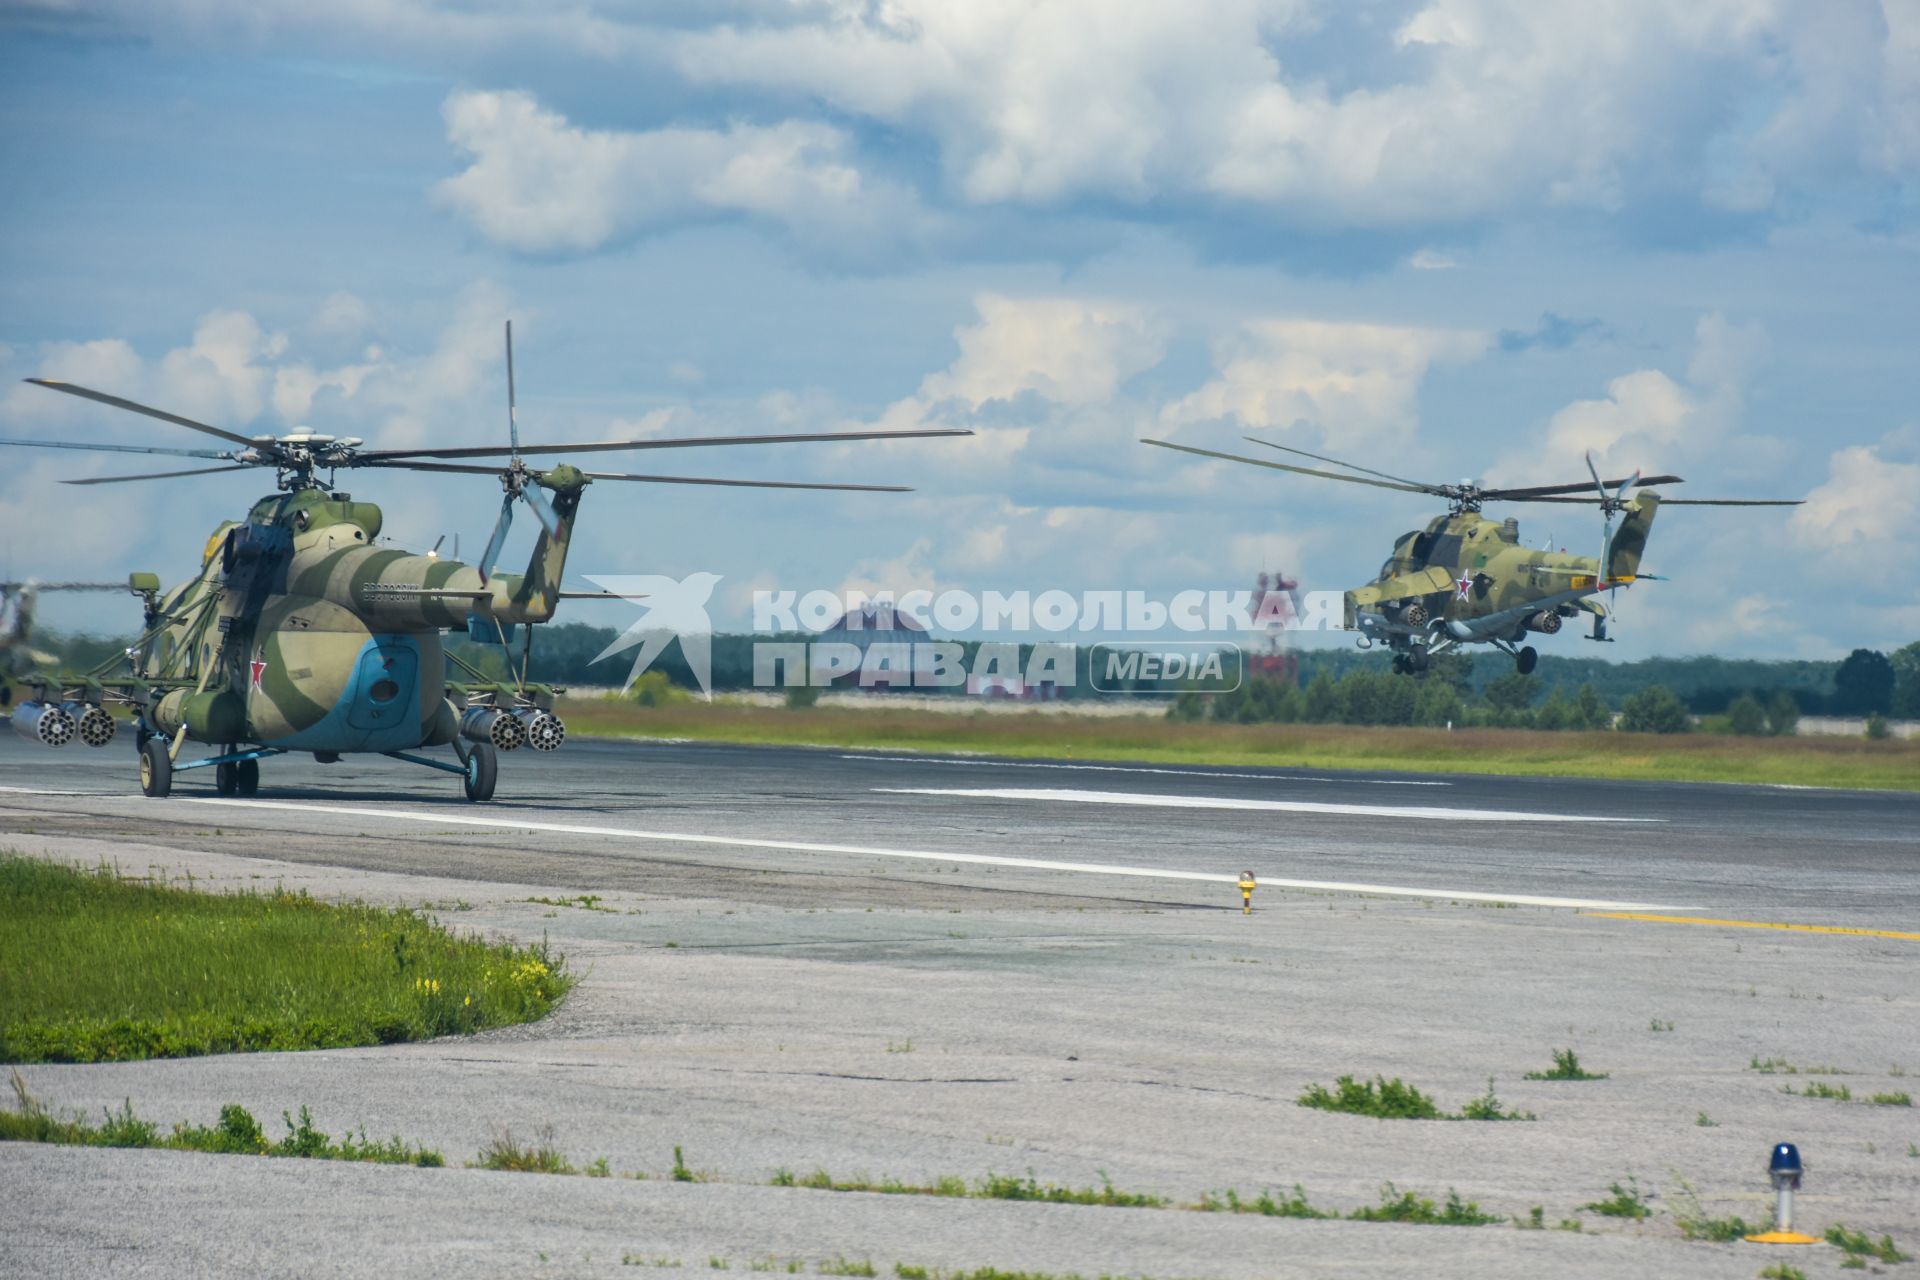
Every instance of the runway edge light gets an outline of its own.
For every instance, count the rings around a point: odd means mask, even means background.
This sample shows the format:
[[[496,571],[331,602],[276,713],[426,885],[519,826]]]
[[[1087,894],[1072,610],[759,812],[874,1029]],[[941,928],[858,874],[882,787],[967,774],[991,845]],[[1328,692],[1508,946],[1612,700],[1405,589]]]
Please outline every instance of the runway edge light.
[[[1792,1231],[1792,1193],[1799,1188],[1804,1170],[1800,1155],[1795,1144],[1782,1142],[1774,1145],[1771,1152],[1768,1172],[1776,1193],[1775,1225],[1773,1230],[1745,1237],[1747,1241],[1756,1243],[1801,1245],[1819,1243],[1818,1238]]]

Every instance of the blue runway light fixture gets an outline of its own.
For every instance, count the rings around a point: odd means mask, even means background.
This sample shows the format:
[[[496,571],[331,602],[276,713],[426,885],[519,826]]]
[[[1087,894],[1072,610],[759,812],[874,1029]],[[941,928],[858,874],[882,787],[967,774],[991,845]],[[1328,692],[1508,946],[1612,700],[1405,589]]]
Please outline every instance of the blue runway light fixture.
[[[1792,1231],[1792,1194],[1800,1188],[1804,1171],[1803,1163],[1795,1144],[1783,1142],[1774,1145],[1769,1158],[1768,1173],[1776,1194],[1775,1224],[1771,1231],[1745,1237],[1748,1241],[1772,1244],[1817,1244],[1817,1238]]]

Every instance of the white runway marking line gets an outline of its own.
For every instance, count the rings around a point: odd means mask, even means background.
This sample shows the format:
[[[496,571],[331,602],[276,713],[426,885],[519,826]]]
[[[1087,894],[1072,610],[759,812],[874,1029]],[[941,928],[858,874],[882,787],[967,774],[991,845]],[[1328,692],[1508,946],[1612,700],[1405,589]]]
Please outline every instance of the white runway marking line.
[[[981,788],[966,789],[908,788],[871,788],[876,792],[897,794],[1175,808],[1283,812],[1469,822],[1622,823],[1651,823],[1661,819],[1423,806],[1386,806],[1307,801],[1247,799],[1068,789]]]
[[[978,758],[883,755],[861,752],[849,752],[839,755],[844,760],[1000,768],[1018,768],[1125,773],[1282,782],[1347,783],[1358,785],[1429,787],[1449,787],[1456,784],[1443,780],[1409,780],[1317,775],[1285,775],[1147,766],[999,760],[984,757]]]
[[[500,818],[252,799],[201,797],[174,797],[177,803],[408,821],[463,827],[475,827],[778,851],[839,854],[1131,877],[1234,884],[1238,875],[983,855],[666,832]],[[1693,911],[1697,908],[1615,901],[1279,878],[1261,878],[1262,886],[1424,899],[1503,903],[1554,908],[1672,912]],[[12,793],[48,795],[79,794],[4,787]],[[144,801],[164,811],[167,801]]]

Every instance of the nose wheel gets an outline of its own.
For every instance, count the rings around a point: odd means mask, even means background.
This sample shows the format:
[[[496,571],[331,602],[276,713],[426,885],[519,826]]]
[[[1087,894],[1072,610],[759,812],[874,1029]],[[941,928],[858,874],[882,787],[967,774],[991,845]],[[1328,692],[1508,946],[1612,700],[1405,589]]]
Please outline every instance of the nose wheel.
[[[170,793],[173,769],[166,739],[158,734],[149,737],[141,747],[139,773],[141,788],[144,795],[154,798],[164,798]]]

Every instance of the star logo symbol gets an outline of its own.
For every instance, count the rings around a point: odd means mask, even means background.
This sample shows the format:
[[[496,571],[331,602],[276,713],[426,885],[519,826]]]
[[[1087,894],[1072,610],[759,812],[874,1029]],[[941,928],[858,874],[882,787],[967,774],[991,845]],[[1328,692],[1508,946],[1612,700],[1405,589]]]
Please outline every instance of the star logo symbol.
[[[269,665],[263,658],[256,658],[250,662],[250,680],[251,688],[257,689],[261,687],[264,675]]]
[[[1464,575],[1455,583],[1459,598],[1464,599],[1468,598],[1473,584],[1472,576]]]

